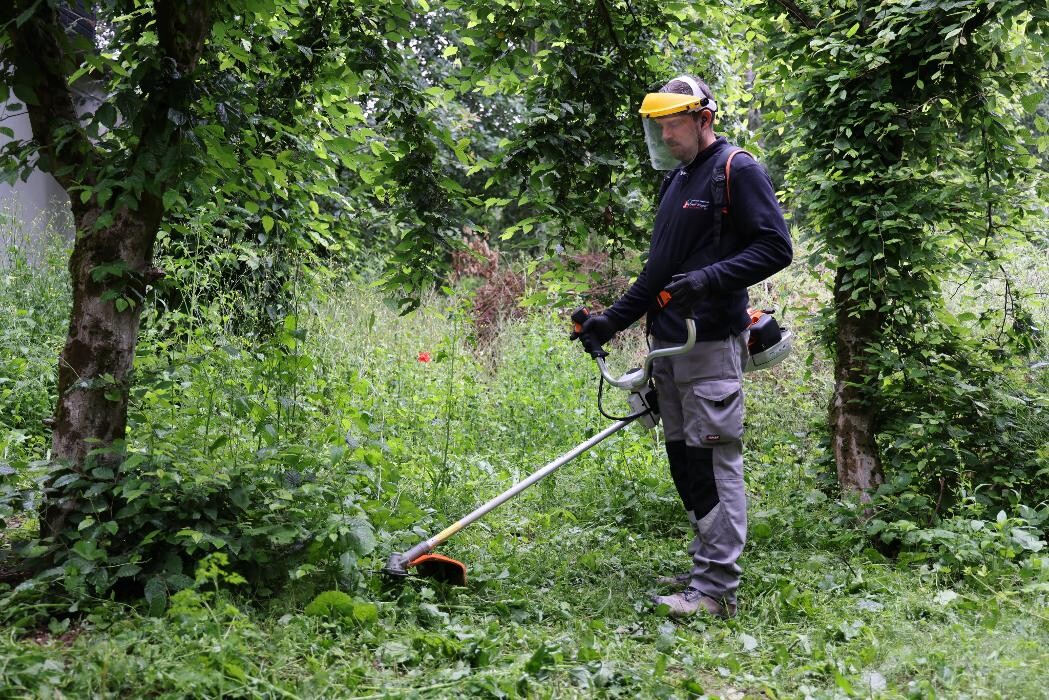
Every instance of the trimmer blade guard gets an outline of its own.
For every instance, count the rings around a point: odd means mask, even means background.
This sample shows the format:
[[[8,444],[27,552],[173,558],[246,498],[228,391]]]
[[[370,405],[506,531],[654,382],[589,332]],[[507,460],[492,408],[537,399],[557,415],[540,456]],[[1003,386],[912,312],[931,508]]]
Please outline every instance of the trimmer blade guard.
[[[438,554],[425,554],[412,561],[408,567],[415,567],[419,576],[433,579],[455,585],[465,586],[467,581],[466,567],[463,563],[451,558]]]

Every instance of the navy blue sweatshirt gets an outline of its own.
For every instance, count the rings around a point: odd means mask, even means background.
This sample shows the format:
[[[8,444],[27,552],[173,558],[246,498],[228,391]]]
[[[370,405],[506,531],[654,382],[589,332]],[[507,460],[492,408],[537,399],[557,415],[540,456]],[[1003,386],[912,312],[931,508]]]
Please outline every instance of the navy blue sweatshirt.
[[[771,182],[763,168],[746,153],[737,154],[732,160],[729,182],[729,213],[723,216],[720,250],[713,250],[712,175],[718,152],[732,147],[724,137],[719,137],[689,164],[670,172],[656,217],[647,262],[635,283],[605,314],[621,331],[649,312],[649,332],[659,339],[670,342],[684,342],[686,333],[682,316],[671,308],[660,310],[655,302],[658,293],[670,282],[673,275],[703,268],[707,270],[709,283],[708,296],[694,307],[698,340],[719,340],[741,332],[749,326],[747,287],[763,280],[787,266],[792,261],[792,243]]]

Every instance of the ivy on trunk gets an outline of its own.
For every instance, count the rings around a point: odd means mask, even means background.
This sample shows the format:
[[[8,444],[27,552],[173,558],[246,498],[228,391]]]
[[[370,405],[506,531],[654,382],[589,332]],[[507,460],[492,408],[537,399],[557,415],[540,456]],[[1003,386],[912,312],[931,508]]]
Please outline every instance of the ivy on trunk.
[[[781,36],[788,102],[797,106],[791,122],[791,185],[813,234],[816,249],[811,261],[834,269],[833,306],[824,316],[825,341],[834,354],[835,384],[829,412],[834,456],[841,489],[867,503],[893,481],[913,482],[933,518],[955,495],[943,491],[968,479],[990,477],[995,468],[982,460],[1009,450],[1000,444],[989,405],[994,403],[996,355],[1022,349],[1023,339],[1003,332],[989,339],[979,324],[965,324],[948,310],[941,284],[963,268],[975,278],[997,270],[998,243],[1023,227],[1027,183],[1038,181],[1037,163],[1024,143],[1023,106],[1017,97],[1035,66],[1042,64],[1049,11],[1020,1],[923,2],[879,3],[858,11],[818,5],[818,19]],[[965,475],[957,457],[964,451],[967,465],[980,465],[986,476]],[[1005,312],[1019,319],[1023,315],[1007,302]]]

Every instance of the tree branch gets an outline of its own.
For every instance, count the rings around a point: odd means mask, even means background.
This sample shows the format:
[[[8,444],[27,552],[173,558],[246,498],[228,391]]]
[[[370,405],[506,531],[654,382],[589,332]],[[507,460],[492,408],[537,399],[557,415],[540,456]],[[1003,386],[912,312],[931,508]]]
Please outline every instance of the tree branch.
[[[0,12],[0,24],[6,28],[8,38],[2,58],[12,69],[12,82],[16,96],[26,104],[34,139],[39,146],[37,167],[52,174],[66,190],[94,179],[95,150],[79,121],[68,79],[72,65],[69,42],[60,23],[57,11],[48,3],[29,0],[16,0]],[[31,9],[33,13],[19,25],[17,19],[20,14]],[[80,205],[77,197],[73,199],[74,214]]]
[[[641,82],[636,69],[633,63],[631,54],[625,50],[619,38],[611,12],[607,4],[606,0],[597,0],[597,7],[606,25],[610,35],[619,55],[623,58],[625,65],[629,70],[636,83]]]
[[[198,66],[212,26],[211,3],[201,0],[157,0],[154,4],[159,54],[141,80],[141,90],[147,97],[136,119],[139,139],[129,167],[134,171],[147,172],[155,155],[177,148],[182,139],[181,124],[173,126],[170,122],[172,110],[184,113],[190,100],[194,72]],[[172,181],[178,178],[181,165],[157,169],[144,190],[136,195],[151,224],[147,228],[153,236],[163,212],[161,201],[162,193]]]
[[[610,35],[614,44],[620,53],[623,53],[623,49],[621,45],[612,19],[610,10],[604,0],[598,0],[597,5],[603,20],[607,27]]]
[[[815,22],[796,4],[791,0],[774,0],[775,3],[780,5],[785,11],[807,28],[811,29],[815,27]]]

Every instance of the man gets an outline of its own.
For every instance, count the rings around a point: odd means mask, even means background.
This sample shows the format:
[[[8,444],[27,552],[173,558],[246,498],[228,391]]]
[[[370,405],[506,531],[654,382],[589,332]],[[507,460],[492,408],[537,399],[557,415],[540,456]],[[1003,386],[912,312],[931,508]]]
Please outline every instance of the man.
[[[747,536],[742,451],[743,412],[742,371],[747,359],[748,297],[746,288],[785,268],[792,260],[792,244],[770,180],[757,161],[712,132],[717,106],[706,83],[685,74],[668,82],[659,92],[646,95],[640,110],[653,167],[670,171],[664,178],[647,261],[636,282],[610,309],[589,319],[581,330],[602,345],[648,312],[648,328],[654,349],[679,345],[686,341],[685,316],[696,320],[697,341],[690,353],[657,359],[653,369],[671,474],[695,533],[688,550],[694,562],[690,573],[659,579],[685,586],[678,593],[655,597],[655,603],[668,605],[673,616],[686,616],[702,610],[723,618],[734,616],[741,569],[737,563]],[[656,298],[664,288],[673,296],[671,306],[661,309]]]

